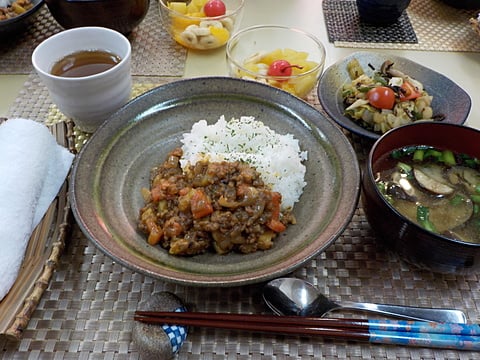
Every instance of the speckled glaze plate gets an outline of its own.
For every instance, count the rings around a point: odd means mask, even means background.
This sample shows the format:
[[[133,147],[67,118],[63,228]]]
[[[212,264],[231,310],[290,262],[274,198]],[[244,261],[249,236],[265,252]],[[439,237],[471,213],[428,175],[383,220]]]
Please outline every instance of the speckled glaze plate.
[[[13,36],[17,35],[17,32],[23,31],[26,27],[36,19],[37,13],[44,4],[44,0],[31,0],[32,7],[23,13],[16,16],[12,18],[4,20],[0,20],[0,37],[7,36]]]
[[[376,69],[380,69],[381,64],[387,60],[393,61],[397,69],[421,82],[429,94],[433,96],[432,107],[435,115],[442,114],[446,116],[444,122],[459,124],[463,124],[466,120],[471,108],[471,100],[469,95],[461,88],[451,80],[443,75],[417,63],[405,58],[388,54],[373,52],[362,51],[353,53],[326,69],[321,78],[317,90],[320,103],[330,117],[342,127],[360,136],[374,140],[378,139],[382,134],[368,130],[344,115],[344,106],[341,91],[343,85],[351,81],[347,69],[347,65],[352,59],[357,58],[367,75],[374,72],[368,65],[370,64]]]
[[[348,140],[336,125],[307,103],[281,90],[255,82],[223,77],[210,77],[176,81],[156,88],[133,100],[121,109],[99,128],[77,156],[72,170],[70,194],[73,213],[82,231],[99,248],[112,258],[127,267],[152,277],[186,285],[209,286],[231,286],[255,283],[289,273],[317,255],[331,244],[344,230],[353,216],[358,200],[360,185],[360,173],[356,155]],[[174,257],[160,247],[147,245],[145,236],[137,230],[137,218],[143,203],[140,188],[149,186],[150,169],[164,161],[168,152],[181,144],[182,133],[189,132],[193,124],[203,118],[209,123],[215,123],[222,114],[228,119],[244,115],[253,116],[279,133],[291,133],[299,140],[301,148],[308,151],[306,178],[308,184],[294,210],[298,222],[276,238],[273,249],[249,254],[235,254],[219,255],[211,253],[190,257]]]

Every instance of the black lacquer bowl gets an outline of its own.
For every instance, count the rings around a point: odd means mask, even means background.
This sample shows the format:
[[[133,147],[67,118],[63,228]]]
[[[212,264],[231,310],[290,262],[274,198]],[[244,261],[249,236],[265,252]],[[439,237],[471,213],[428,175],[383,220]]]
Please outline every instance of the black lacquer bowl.
[[[394,23],[408,7],[411,1],[409,0],[356,0],[356,4],[358,9],[359,15],[361,20],[369,24],[385,26]]]
[[[480,159],[480,131],[466,126],[454,124],[442,123],[423,122],[407,125],[391,130],[375,142],[370,152],[362,180],[362,199],[367,219],[377,236],[378,241],[382,242],[399,254],[403,259],[419,268],[441,273],[467,274],[480,271],[480,244],[457,241],[426,230],[415,223],[409,220],[392,207],[378,189],[375,183],[375,175],[377,171],[378,159],[389,154],[392,150],[411,145],[428,145],[467,154]]]
[[[446,4],[455,8],[462,9],[479,10],[480,8],[480,1],[478,0],[439,0]]]
[[[55,20],[63,27],[67,29],[84,26],[95,26],[106,27],[120,32],[124,34],[128,34],[142,22],[148,12],[150,0],[45,0],[46,4]]]

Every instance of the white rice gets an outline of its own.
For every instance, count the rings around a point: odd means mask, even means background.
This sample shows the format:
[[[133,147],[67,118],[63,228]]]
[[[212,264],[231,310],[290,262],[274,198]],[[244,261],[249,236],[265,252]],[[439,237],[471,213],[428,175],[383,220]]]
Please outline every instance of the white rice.
[[[294,203],[298,201],[306,184],[304,180],[306,168],[301,162],[307,159],[307,151],[301,151],[298,141],[290,134],[282,135],[278,134],[253,117],[243,116],[239,119],[231,119],[228,123],[223,115],[215,124],[209,126],[205,120],[200,120],[192,126],[191,132],[183,135],[182,143],[183,157],[180,163],[183,169],[203,159],[213,162],[241,160],[247,162],[260,173],[265,184],[271,186],[272,190],[282,194],[282,209],[293,208]]]

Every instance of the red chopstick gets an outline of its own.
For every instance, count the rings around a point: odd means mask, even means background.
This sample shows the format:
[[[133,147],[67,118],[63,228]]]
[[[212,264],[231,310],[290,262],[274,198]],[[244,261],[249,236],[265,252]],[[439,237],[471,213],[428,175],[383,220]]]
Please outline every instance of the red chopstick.
[[[359,341],[368,341],[372,343],[390,344],[455,349],[480,350],[480,326],[463,324],[443,324],[431,322],[396,320],[365,320],[330,318],[321,318],[294,316],[282,316],[247,314],[226,314],[199,312],[164,312],[136,311],[134,320],[152,324],[171,324],[191,326],[217,328],[246,331],[274,333],[301,336],[321,336],[330,338]]]
[[[325,336],[329,335],[336,336],[341,333],[345,336],[351,337],[357,340],[368,340],[368,326],[361,322],[352,321],[344,326],[344,322],[337,319],[310,318],[290,316],[281,316],[242,314],[197,313],[193,312],[159,312],[137,311],[133,319],[142,322],[158,324],[171,324],[191,326],[221,328],[225,329],[249,331],[264,332],[295,335],[321,335]]]

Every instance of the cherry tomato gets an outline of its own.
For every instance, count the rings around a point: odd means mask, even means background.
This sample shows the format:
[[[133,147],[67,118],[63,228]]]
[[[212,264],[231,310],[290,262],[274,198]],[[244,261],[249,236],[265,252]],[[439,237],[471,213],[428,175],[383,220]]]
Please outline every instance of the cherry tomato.
[[[210,0],[205,4],[203,9],[206,16],[208,17],[212,17],[221,16],[226,14],[226,7],[222,0]]]
[[[395,92],[391,88],[384,86],[379,86],[369,90],[367,93],[367,98],[370,104],[376,108],[381,109],[393,109],[395,102]]]
[[[421,94],[410,82],[406,81],[404,81],[401,87],[401,92],[400,90],[399,95],[400,101],[406,101],[415,99],[421,96]]]

